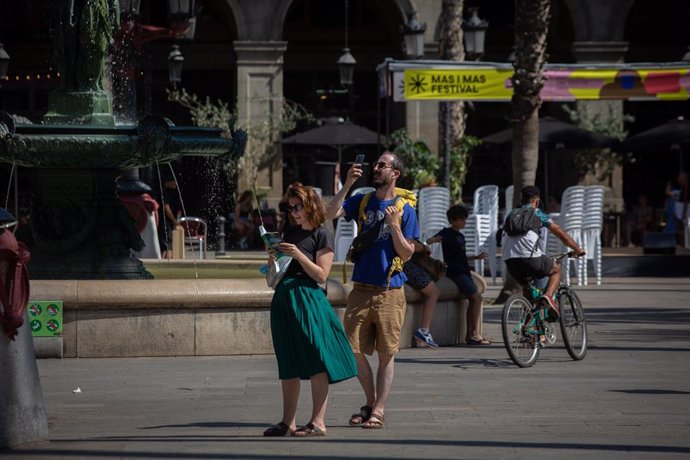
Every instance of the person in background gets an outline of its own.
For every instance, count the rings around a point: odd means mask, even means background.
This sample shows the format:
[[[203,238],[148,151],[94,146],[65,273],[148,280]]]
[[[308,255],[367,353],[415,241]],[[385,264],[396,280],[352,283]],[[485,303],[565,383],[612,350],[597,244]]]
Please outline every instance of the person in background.
[[[283,415],[281,421],[264,431],[264,436],[284,436],[289,434],[299,437],[322,436],[326,435],[325,415],[330,384],[357,376],[357,367],[354,357],[341,323],[318,283],[326,283],[333,263],[333,235],[323,226],[325,219],[321,202],[313,188],[295,182],[287,189],[288,209],[295,224],[288,227],[278,248],[281,253],[293,258],[283,278],[275,288],[270,311],[271,331],[283,396]],[[313,405],[310,421],[297,429],[295,420],[300,389],[300,379],[310,379]],[[269,251],[269,263],[273,263],[274,251]]]
[[[160,246],[165,248],[162,258],[167,259],[171,259],[173,255],[172,247],[172,238],[173,230],[180,225],[179,220],[182,214],[182,206],[176,180],[173,176],[165,176],[163,180],[163,205],[164,223],[163,221],[165,239],[164,244]]]
[[[446,277],[453,281],[461,293],[467,297],[469,303],[466,320],[467,328],[465,342],[469,345],[491,345],[490,341],[481,336],[481,313],[483,298],[479,292],[472,278],[471,272],[468,260],[486,260],[489,256],[484,252],[474,256],[467,256],[465,236],[460,232],[465,227],[469,212],[461,205],[453,205],[446,212],[450,226],[443,229],[425,242],[428,244],[441,243],[443,252],[444,260],[447,264]]]
[[[685,229],[690,208],[690,196],[689,177],[687,172],[682,171],[677,175],[677,180],[673,183],[669,182],[666,189],[667,201],[666,209],[667,211],[667,224],[664,232],[676,233],[678,244],[683,244]]]
[[[642,245],[644,240],[644,234],[648,231],[654,231],[653,224],[654,215],[653,208],[648,203],[648,199],[646,195],[639,195],[638,198],[637,204],[633,206],[630,218],[630,236],[629,241],[635,245]]]
[[[248,249],[254,246],[254,241],[256,233],[256,227],[253,220],[254,216],[253,195],[250,190],[245,190],[240,196],[236,203],[233,224],[237,236],[240,249]]]
[[[407,284],[423,293],[425,299],[423,305],[421,327],[416,330],[414,334],[415,339],[419,345],[434,348],[439,348],[438,343],[434,341],[430,331],[431,323],[437,302],[440,296],[440,290],[428,272],[423,268],[411,260],[404,264],[404,272],[407,277]],[[414,242],[415,252],[424,252],[431,253],[427,245],[415,240]]]

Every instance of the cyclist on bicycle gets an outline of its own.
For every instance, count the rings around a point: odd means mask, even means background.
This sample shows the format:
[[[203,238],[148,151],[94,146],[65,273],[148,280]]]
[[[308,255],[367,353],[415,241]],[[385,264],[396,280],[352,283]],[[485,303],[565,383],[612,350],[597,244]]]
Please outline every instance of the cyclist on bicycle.
[[[537,300],[547,303],[550,321],[556,321],[559,317],[559,312],[554,300],[554,295],[560,283],[560,266],[554,263],[552,259],[543,254],[539,246],[541,230],[544,226],[561,240],[564,244],[573,250],[575,258],[586,254],[571,237],[545,213],[538,206],[540,198],[540,189],[535,186],[526,186],[521,191],[521,200],[522,206],[511,211],[505,220],[502,256],[510,274],[523,286],[531,279],[537,280],[548,276],[547,286],[544,295]]]

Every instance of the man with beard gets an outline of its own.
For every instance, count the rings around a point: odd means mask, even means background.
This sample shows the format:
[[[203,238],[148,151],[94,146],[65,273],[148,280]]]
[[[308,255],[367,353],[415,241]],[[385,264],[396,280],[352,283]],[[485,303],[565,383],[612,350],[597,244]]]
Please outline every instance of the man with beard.
[[[364,195],[360,193],[342,202],[352,186],[363,173],[361,164],[356,163],[349,169],[344,186],[327,205],[326,218],[335,219],[344,214],[346,220],[359,219],[362,233],[374,228],[379,228],[377,237],[371,246],[357,256],[352,274],[353,288],[348,298],[344,321],[345,330],[354,353],[358,369],[358,377],[366,398],[366,403],[350,419],[350,424],[372,429],[384,427],[384,406],[390,392],[394,376],[394,354],[399,350],[400,332],[405,314],[406,304],[403,286],[406,280],[405,273],[396,270],[413,255],[414,249],[413,241],[419,237],[419,232],[415,209],[408,203],[401,205],[395,183],[404,173],[404,164],[394,153],[384,152],[373,165],[373,185],[376,191],[370,194],[364,208],[360,209]],[[371,367],[365,355],[371,355],[377,350],[379,364],[375,382]],[[377,223],[385,218],[382,226]]]

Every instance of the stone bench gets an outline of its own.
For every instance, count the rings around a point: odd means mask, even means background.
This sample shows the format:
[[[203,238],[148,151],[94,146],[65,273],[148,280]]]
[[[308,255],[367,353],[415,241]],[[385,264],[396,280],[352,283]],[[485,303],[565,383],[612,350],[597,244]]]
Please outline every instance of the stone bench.
[[[273,291],[267,288],[264,278],[249,279],[137,280],[116,280],[110,281],[88,280],[36,280],[31,282],[31,300],[63,300],[63,338],[34,338],[37,357],[113,357],[269,354],[273,352],[270,328],[269,310]],[[444,278],[438,282],[441,294],[434,316],[431,330],[436,341],[442,345],[462,344],[464,337],[467,300],[460,296],[454,283]],[[401,348],[413,347],[413,333],[420,323],[423,295],[406,285],[405,290],[408,306],[401,339]],[[343,284],[334,277],[328,281],[328,298],[341,319],[352,283]],[[487,288],[482,278],[475,275],[475,280],[481,293]]]

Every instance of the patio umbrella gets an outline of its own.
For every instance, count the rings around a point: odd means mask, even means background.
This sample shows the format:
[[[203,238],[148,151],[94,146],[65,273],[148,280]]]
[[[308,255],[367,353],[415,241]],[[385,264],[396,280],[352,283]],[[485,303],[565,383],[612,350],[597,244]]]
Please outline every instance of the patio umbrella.
[[[685,120],[684,117],[680,116],[663,124],[634,135],[628,138],[619,145],[617,149],[624,152],[647,153],[657,152],[661,150],[679,150],[680,170],[683,171],[683,152],[690,148],[690,120]]]
[[[342,162],[342,151],[353,146],[364,145],[376,145],[383,141],[384,137],[369,129],[337,118],[332,119],[327,119],[324,125],[305,131],[283,139],[281,143],[285,145],[313,145],[328,146],[334,148],[337,152],[337,167],[335,173],[337,182],[340,173],[339,169]]]
[[[548,152],[553,149],[558,148],[571,149],[602,148],[611,147],[616,144],[616,140],[610,137],[584,129],[570,123],[563,122],[551,117],[543,117],[539,119],[539,145],[544,151],[544,197],[548,198]],[[513,129],[511,128],[487,136],[482,139],[485,144],[507,147],[512,143]]]

